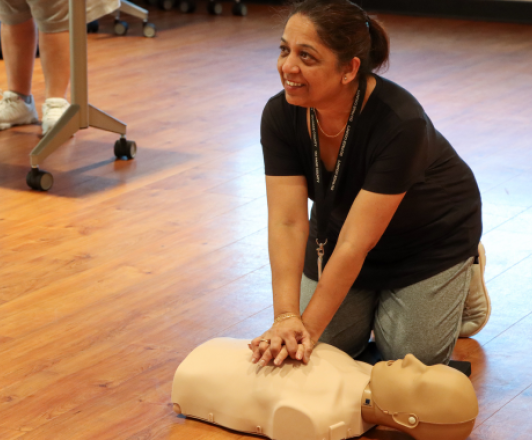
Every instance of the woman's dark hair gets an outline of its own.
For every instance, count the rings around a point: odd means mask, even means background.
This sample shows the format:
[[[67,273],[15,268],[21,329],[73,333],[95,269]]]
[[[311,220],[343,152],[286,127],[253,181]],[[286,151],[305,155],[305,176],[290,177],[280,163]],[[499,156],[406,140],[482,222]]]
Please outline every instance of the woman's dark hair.
[[[389,58],[389,38],[381,23],[371,18],[362,8],[348,0],[304,0],[292,4],[289,9],[288,19],[297,13],[305,16],[313,23],[322,42],[336,54],[339,62],[339,67],[346,64],[356,56],[361,60],[359,74],[365,75],[387,67]]]

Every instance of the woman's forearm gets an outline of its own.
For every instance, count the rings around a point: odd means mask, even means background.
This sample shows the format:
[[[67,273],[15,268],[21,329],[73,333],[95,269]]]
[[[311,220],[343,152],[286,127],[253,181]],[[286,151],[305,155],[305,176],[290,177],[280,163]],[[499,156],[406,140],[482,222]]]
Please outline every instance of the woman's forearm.
[[[292,313],[299,314],[299,303],[301,278],[303,270],[306,245],[308,237],[308,222],[305,224],[295,223],[291,224],[277,223],[269,224],[269,251],[272,273],[272,280],[274,311],[274,316],[278,316],[285,313]]]
[[[314,340],[322,334],[345,298],[349,290],[358,276],[368,253],[376,246],[384,233],[406,193],[396,194],[377,194],[362,189],[357,196],[343,225],[334,251],[323,272],[322,277],[310,302],[305,311],[303,318],[304,323]]]
[[[336,247],[327,264],[313,296],[303,315],[303,322],[315,341],[319,338],[344,300],[349,290],[352,286],[360,271],[367,254],[363,248],[347,243],[339,244]]]

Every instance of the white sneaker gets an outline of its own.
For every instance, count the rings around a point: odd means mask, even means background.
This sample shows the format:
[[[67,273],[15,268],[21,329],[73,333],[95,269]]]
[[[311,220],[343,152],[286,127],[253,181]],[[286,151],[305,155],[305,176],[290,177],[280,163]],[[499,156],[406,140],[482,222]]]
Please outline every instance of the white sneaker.
[[[33,98],[31,99],[31,103],[27,103],[16,93],[10,91],[2,92],[0,89],[0,95],[2,95],[2,99],[0,101],[0,130],[5,130],[17,125],[23,125],[38,123],[38,117]]]
[[[463,312],[461,329],[460,333],[460,337],[464,338],[473,336],[480,332],[488,322],[491,312],[491,303],[485,283],[484,276],[486,261],[485,249],[481,242],[479,243],[478,252],[479,252],[478,263],[472,264],[472,275],[469,294],[466,299]]]
[[[42,107],[43,118],[42,119],[42,129],[43,135],[46,135],[48,131],[52,129],[53,127],[63,114],[68,108],[70,104],[66,99],[62,98],[47,98],[45,102]]]

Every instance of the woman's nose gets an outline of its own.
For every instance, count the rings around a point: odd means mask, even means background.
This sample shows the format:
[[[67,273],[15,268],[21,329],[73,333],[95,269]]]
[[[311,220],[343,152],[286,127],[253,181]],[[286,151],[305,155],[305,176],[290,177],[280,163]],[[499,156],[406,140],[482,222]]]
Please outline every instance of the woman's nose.
[[[290,56],[286,57],[283,63],[282,68],[283,73],[291,73],[289,74],[299,73],[299,67],[296,62],[296,60],[291,56],[293,55],[288,55]]]

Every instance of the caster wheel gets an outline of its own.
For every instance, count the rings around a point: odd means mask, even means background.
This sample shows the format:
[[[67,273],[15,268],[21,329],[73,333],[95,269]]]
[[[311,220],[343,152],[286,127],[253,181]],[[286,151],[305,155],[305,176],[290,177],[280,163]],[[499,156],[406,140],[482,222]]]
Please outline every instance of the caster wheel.
[[[49,172],[42,171],[37,168],[32,168],[28,173],[26,177],[26,181],[28,186],[32,189],[42,191],[48,191],[53,185],[53,177]]]
[[[154,24],[150,23],[145,23],[143,26],[143,35],[148,38],[153,38],[156,34],[156,29]]]
[[[219,15],[222,13],[223,9],[223,7],[221,3],[218,3],[212,0],[209,0],[207,8],[209,14],[214,15]]]
[[[169,11],[174,8],[175,4],[176,4],[176,0],[159,0],[158,3],[159,8],[166,11]]]
[[[179,8],[182,13],[193,13],[196,9],[196,3],[193,1],[184,1],[180,2]]]
[[[115,20],[114,26],[113,28],[115,35],[122,36],[126,35],[129,27],[127,22],[118,20]]]
[[[242,17],[247,15],[247,6],[242,3],[238,2],[236,2],[233,6],[232,10],[232,14],[236,16],[242,16]]]
[[[94,21],[88,23],[87,26],[87,33],[98,33],[99,29],[99,22],[98,20],[94,20]]]
[[[121,138],[115,142],[114,149],[114,153],[117,158],[121,159],[125,157],[127,159],[133,159],[136,155],[137,147],[135,141],[126,140],[125,138]]]

